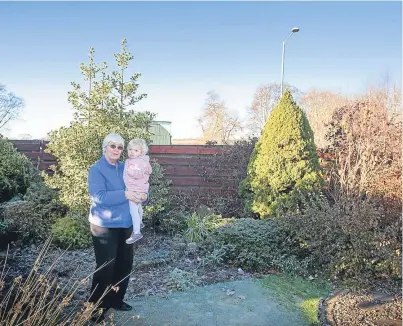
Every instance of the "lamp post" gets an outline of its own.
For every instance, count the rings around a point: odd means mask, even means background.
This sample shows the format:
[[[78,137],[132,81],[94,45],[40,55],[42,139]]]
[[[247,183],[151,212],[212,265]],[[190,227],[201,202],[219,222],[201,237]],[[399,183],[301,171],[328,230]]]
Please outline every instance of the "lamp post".
[[[281,97],[283,94],[283,88],[284,70],[284,63],[285,49],[285,45],[287,41],[293,34],[298,32],[299,30],[299,28],[295,27],[293,28],[292,29],[290,35],[283,41],[282,48],[282,67],[281,84]]]

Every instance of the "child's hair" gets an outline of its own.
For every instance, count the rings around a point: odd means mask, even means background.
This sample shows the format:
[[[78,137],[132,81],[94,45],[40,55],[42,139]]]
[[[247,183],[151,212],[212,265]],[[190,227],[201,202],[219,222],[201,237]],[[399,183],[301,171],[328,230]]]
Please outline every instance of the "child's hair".
[[[138,147],[142,148],[142,149],[145,155],[148,151],[148,147],[146,141],[143,139],[139,139],[135,138],[137,139],[132,139],[128,144],[127,149],[134,147]]]

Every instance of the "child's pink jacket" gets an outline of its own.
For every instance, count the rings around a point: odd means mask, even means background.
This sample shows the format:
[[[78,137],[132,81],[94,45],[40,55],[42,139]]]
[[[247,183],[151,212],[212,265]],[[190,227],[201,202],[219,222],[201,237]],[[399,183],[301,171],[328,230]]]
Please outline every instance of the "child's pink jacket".
[[[151,172],[152,174],[152,169],[150,164],[148,155],[144,155],[134,158],[128,158],[125,163],[124,169],[124,173],[123,175],[125,184],[128,191],[142,192],[147,193],[149,189],[149,179]]]

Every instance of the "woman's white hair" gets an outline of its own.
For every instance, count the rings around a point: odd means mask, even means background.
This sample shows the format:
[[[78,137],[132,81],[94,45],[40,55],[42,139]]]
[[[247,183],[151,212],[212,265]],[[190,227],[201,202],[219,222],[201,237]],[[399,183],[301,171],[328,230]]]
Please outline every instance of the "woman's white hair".
[[[136,138],[137,139],[132,139],[128,144],[127,148],[140,147],[143,151],[145,155],[148,151],[148,147],[146,141],[144,139],[140,139]]]
[[[105,154],[105,150],[107,146],[111,143],[116,143],[114,144],[119,145],[121,144],[124,148],[124,140],[119,134],[113,133],[109,133],[104,139],[102,145],[102,149],[104,154]]]

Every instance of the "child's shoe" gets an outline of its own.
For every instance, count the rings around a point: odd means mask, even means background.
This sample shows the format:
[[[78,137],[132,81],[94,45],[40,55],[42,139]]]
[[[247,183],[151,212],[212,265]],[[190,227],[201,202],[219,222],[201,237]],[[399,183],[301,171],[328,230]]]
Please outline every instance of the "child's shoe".
[[[132,244],[137,241],[141,239],[143,236],[142,234],[138,234],[132,233],[130,237],[126,240],[126,244]]]

